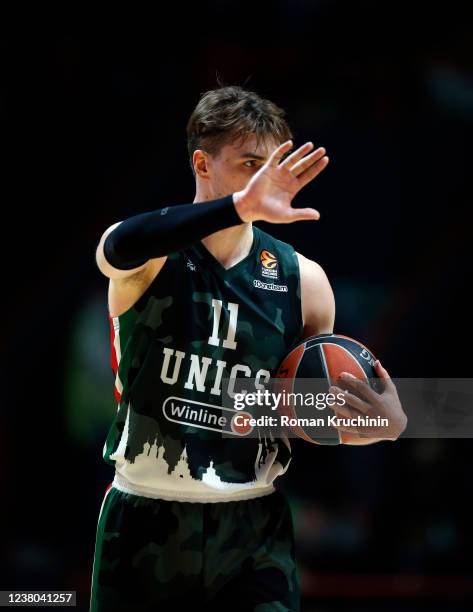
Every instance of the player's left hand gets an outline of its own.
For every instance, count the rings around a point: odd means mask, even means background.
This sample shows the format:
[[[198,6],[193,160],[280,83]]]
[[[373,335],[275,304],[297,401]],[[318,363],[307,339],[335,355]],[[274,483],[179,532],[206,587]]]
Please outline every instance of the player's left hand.
[[[345,418],[355,418],[361,415],[375,418],[379,416],[388,420],[388,427],[363,426],[357,427],[336,427],[340,431],[358,434],[363,437],[390,440],[396,440],[407,427],[407,417],[403,410],[396,388],[385,368],[384,368],[378,359],[375,363],[375,370],[380,380],[378,381],[382,390],[380,394],[371,388],[367,382],[357,378],[347,372],[343,372],[337,381],[341,386],[332,385],[328,391],[335,394],[341,393],[346,401],[344,405],[336,404],[331,407],[338,417]]]

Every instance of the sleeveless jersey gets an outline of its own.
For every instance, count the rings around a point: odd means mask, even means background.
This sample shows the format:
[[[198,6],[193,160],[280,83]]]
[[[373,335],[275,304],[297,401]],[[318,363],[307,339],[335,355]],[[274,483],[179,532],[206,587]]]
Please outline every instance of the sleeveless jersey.
[[[122,315],[109,318],[112,344],[111,363],[115,378],[115,397],[119,406],[104,446],[104,460],[115,467],[114,486],[126,492],[170,500],[211,502],[247,499],[271,493],[274,489],[274,480],[287,470],[291,457],[291,447],[286,435],[270,436],[252,432],[255,437],[231,435],[222,436],[222,428],[214,425],[217,418],[235,416],[222,400],[222,381],[246,377],[265,386],[293,345],[302,339],[302,319],[299,265],[294,248],[252,225],[253,239],[250,253],[227,271],[200,241],[189,247],[168,255],[163,267],[138,301]]]

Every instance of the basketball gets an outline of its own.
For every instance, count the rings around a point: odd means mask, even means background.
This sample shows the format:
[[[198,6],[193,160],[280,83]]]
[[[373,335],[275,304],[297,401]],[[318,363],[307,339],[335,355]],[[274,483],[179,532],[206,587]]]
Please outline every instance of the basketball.
[[[300,379],[313,379],[318,386],[318,390],[327,392],[330,385],[341,385],[337,380],[342,372],[347,372],[358,378],[366,381],[375,391],[380,391],[377,382],[378,378],[374,366],[376,358],[367,347],[355,339],[342,335],[330,333],[324,333],[306,339],[293,348],[280,364],[277,371],[275,384],[279,392],[292,393],[302,393],[302,386],[297,384]],[[305,426],[297,424],[289,426],[291,430],[299,437],[309,442],[320,444],[330,445],[346,443],[359,435],[346,432],[340,432],[334,427],[325,427],[323,436],[322,429],[303,427]],[[279,408],[280,414],[284,414],[293,420],[298,419],[302,414],[301,408],[291,404]],[[307,416],[307,407],[305,407],[303,416]],[[307,391],[306,385],[303,391]],[[313,413],[317,412],[314,407]]]

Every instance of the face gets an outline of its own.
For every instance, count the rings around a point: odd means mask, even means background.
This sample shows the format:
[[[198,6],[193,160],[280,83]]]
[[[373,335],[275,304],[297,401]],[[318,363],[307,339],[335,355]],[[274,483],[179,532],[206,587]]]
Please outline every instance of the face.
[[[194,167],[196,167],[196,180],[200,189],[205,190],[212,198],[218,198],[243,189],[253,175],[258,171],[278,145],[273,138],[261,139],[257,145],[257,136],[252,134],[242,141],[241,138],[232,144],[224,145],[216,155],[212,156],[201,150],[194,151]]]

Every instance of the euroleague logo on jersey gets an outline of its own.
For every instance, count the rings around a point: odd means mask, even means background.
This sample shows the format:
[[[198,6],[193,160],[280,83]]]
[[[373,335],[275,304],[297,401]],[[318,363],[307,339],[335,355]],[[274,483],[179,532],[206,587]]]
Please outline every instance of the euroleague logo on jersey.
[[[269,251],[265,249],[263,249],[260,254],[260,261],[262,265],[261,270],[262,276],[273,279],[278,279],[278,261],[276,256]]]

